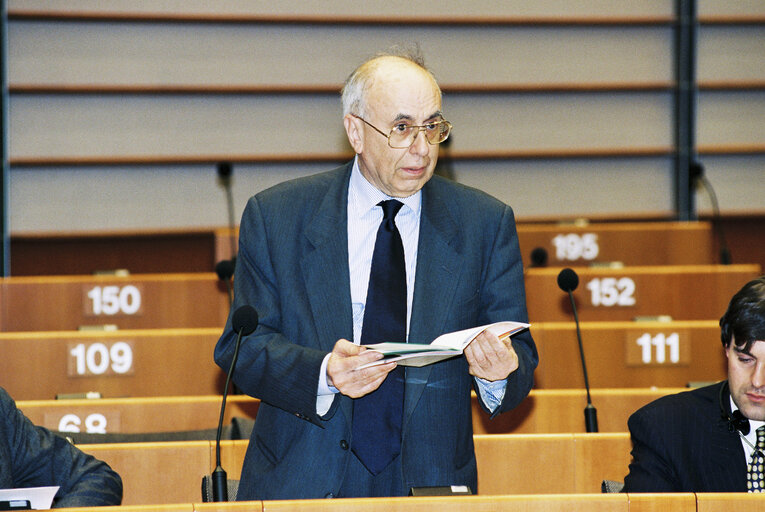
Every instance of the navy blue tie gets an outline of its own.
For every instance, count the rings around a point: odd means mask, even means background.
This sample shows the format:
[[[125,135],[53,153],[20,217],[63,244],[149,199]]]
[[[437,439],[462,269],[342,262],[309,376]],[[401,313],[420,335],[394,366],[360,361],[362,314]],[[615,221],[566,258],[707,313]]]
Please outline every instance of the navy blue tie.
[[[383,342],[406,342],[407,291],[404,252],[400,234],[394,222],[395,216],[404,204],[394,199],[379,203],[383,210],[383,219],[378,230],[373,254],[361,336],[361,344],[371,344]],[[352,443],[352,450],[370,472],[376,476],[400,453],[404,392],[404,367],[397,367],[386,378],[377,390],[354,401]]]

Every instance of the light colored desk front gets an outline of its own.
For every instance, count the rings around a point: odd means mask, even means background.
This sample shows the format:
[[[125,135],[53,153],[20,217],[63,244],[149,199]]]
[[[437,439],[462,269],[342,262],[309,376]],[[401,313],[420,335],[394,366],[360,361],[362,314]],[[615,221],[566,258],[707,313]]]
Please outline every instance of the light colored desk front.
[[[160,329],[105,331],[72,331],[0,333],[0,384],[17,400],[32,400],[53,399],[57,394],[96,391],[105,397],[195,395],[221,394],[226,375],[213,361],[213,350],[223,328],[196,328],[192,329]]]
[[[573,293],[580,321],[625,321],[644,316],[670,315],[674,320],[705,320],[718,319],[724,313],[731,298],[745,283],[761,275],[760,265],[683,265],[679,266],[643,266],[616,268],[578,268],[579,285]],[[562,267],[554,268],[530,268],[525,271],[525,285],[530,323],[573,321],[569,296],[558,287],[557,278]]]
[[[83,432],[132,433],[187,431],[216,428],[222,397],[214,395],[200,396],[123,398],[119,399],[96,399],[18,401],[17,405],[33,423],[55,430]],[[472,409],[474,434],[540,433],[584,433],[583,411],[586,401],[584,390],[567,389],[559,390],[542,390],[534,389],[519,406],[492,419],[481,409],[474,395]],[[625,432],[628,416],[640,407],[664,395],[684,391],[684,388],[629,388],[625,389],[593,389],[591,395],[597,409],[600,432]],[[255,419],[260,401],[245,395],[229,395],[225,412],[224,424],[228,424],[234,416]]]
[[[657,387],[661,388],[684,387],[690,382],[710,382],[726,379],[726,360],[720,338],[719,320],[700,321],[644,322],[620,321],[581,321],[581,335],[591,388],[640,388]],[[535,388],[543,389],[585,388],[575,324],[571,322],[541,322],[532,324],[531,331],[539,353],[539,364],[535,374]]]
[[[560,493],[567,494],[599,492],[602,479],[621,480],[626,473],[630,454],[630,441],[627,433],[605,433],[601,434],[532,434],[476,435],[474,439],[477,460],[479,493],[483,495]],[[201,478],[215,468],[215,441],[187,441],[183,442],[132,443],[80,445],[81,449],[108,463],[123,479],[125,504],[180,503],[198,501],[200,494]],[[239,478],[248,441],[223,441],[222,445],[222,465],[230,478]]]
[[[67,509],[74,512],[267,512],[387,512],[391,511],[408,512],[583,512],[729,512],[733,510],[762,510],[764,496],[744,493],[668,493],[663,494],[567,494],[436,497],[373,498],[261,501],[218,503],[187,503],[164,505],[125,505],[120,507],[80,508]]]
[[[223,327],[229,311],[227,290],[214,273],[180,273],[176,274],[138,274],[126,276],[64,276],[8,277],[0,279],[0,332],[76,330],[81,326],[115,325],[123,329],[205,327]]]
[[[717,262],[714,246],[714,236],[710,222],[668,222],[635,222],[547,223],[541,224],[519,223],[517,227],[519,242],[525,267],[532,266],[531,253],[536,249],[543,249],[547,255],[549,266],[586,266],[593,263],[618,262],[632,266],[665,265],[712,264]]]

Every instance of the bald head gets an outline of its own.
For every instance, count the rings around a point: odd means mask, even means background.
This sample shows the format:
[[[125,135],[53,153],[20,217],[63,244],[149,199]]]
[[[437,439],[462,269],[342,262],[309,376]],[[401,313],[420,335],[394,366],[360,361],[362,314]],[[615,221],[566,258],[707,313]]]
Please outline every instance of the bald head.
[[[440,101],[441,93],[440,89],[432,74],[425,66],[421,55],[416,52],[406,51],[382,54],[369,59],[356,68],[347,79],[342,90],[343,115],[355,114],[363,117],[367,115],[369,106],[369,92],[374,86],[385,87],[388,80],[402,80],[416,76],[427,77],[436,91]]]

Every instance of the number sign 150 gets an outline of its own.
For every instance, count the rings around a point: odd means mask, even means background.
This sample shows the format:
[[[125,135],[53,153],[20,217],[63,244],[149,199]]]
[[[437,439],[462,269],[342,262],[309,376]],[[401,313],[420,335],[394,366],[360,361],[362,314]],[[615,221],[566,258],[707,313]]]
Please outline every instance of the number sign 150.
[[[122,286],[111,285],[107,286],[96,286],[91,288],[86,291],[86,313],[92,315],[99,316],[103,315],[110,316],[121,314],[122,315],[134,315],[140,313],[142,304],[141,290],[136,285],[128,285]]]

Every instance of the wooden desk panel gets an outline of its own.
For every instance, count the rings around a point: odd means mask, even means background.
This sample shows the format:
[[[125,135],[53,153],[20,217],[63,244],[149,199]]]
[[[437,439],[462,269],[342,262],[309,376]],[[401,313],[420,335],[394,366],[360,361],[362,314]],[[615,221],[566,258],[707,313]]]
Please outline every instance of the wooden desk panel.
[[[581,333],[591,388],[657,387],[661,388],[684,387],[690,382],[718,381],[726,378],[726,360],[720,340],[718,321],[703,321],[651,322],[581,322]],[[574,322],[533,323],[531,330],[539,352],[540,362],[535,374],[535,388],[541,389],[585,388]],[[677,362],[673,362],[673,353],[677,345]],[[647,362],[643,362],[642,355],[648,355]],[[663,362],[659,362],[659,351],[663,356]]]
[[[194,512],[194,503],[179,503],[177,504],[162,504],[140,505],[129,505],[98,507],[80,507],[66,508],[67,512]]]
[[[81,326],[116,325],[122,329],[204,327],[223,327],[229,310],[227,290],[214,273],[186,274],[139,274],[121,277],[113,276],[58,276],[1,278],[0,283],[0,331],[42,331],[75,330]]]
[[[555,495],[533,496],[534,495],[504,496],[408,497],[388,498],[353,498],[334,500],[302,500],[262,501],[263,512],[283,512],[287,511],[312,512],[387,512],[396,511],[405,512],[409,511],[444,512],[558,512],[564,510],[568,512],[626,512],[630,509],[627,495]],[[217,508],[197,507],[198,512],[226,511],[226,508]],[[240,507],[233,510],[245,510]],[[693,509],[683,509],[689,512]]]
[[[696,493],[697,512],[711,512],[750,511],[760,511],[765,510],[765,497],[761,494],[751,493]]]
[[[632,266],[659,265],[692,265],[717,263],[714,247],[714,237],[710,222],[621,222],[617,223],[561,224],[518,224],[517,229],[523,261],[526,268],[531,267],[531,252],[539,247],[546,252],[549,266],[586,266],[593,263],[618,262]]]
[[[474,435],[474,439],[478,469],[479,495],[598,493],[602,479],[622,480],[627,473],[630,459],[631,444],[629,433],[574,434],[532,434]],[[222,463],[230,478],[238,478],[248,441],[224,441],[222,445]]]
[[[201,482],[204,475],[210,473],[210,441],[187,441],[181,442],[130,443],[79,445],[82,450],[105,462],[121,476],[123,483],[123,505],[158,504],[191,503],[201,500]]]
[[[106,332],[58,332],[0,333],[0,383],[16,400],[53,399],[57,393],[78,393],[98,390],[104,397],[190,395],[221,394],[224,382],[224,372],[213,362],[213,350],[222,328],[205,329],[131,330]]]
[[[595,434],[535,434],[475,435],[474,439],[478,468],[478,478],[479,494],[486,495],[516,494],[573,493],[599,493],[602,479],[622,480],[627,473],[630,460],[631,443],[628,433],[600,433]]]
[[[34,423],[53,430],[64,430],[68,428],[78,432],[133,433],[173,432],[212,429],[217,427],[222,397],[218,395],[204,395],[202,396],[183,396],[100,399],[47,400],[17,401],[17,407]],[[234,417],[255,418],[260,401],[245,395],[233,395],[229,394],[224,417],[224,425],[229,424]]]
[[[718,319],[724,313],[731,298],[746,282],[761,275],[760,265],[690,265],[686,266],[668,266],[609,268],[578,268],[579,286],[573,293],[580,321],[611,321],[630,320],[639,316],[669,315],[676,320],[703,320]],[[531,323],[573,320],[569,295],[559,289],[556,278],[562,268],[532,268],[525,271],[525,284],[529,316]]]
[[[629,508],[630,512],[672,512],[681,511],[696,512],[696,495],[693,493],[629,493]],[[734,507],[725,511],[735,510]]]
[[[37,400],[17,401],[17,405],[32,422],[53,430],[71,429],[78,432],[135,433],[189,431],[216,428],[222,396],[205,395],[201,396],[180,396],[103,399]],[[576,389],[546,390],[534,389],[519,406],[492,419],[481,409],[474,394],[472,405],[474,434],[584,433],[583,409],[586,402],[585,391]],[[627,419],[638,408],[662,396],[687,390],[685,388],[638,388],[634,389],[593,389],[591,395],[598,412],[599,432],[625,432]],[[229,424],[234,417],[255,419],[260,401],[245,395],[229,395],[223,424]]]
[[[479,494],[485,496],[512,494],[560,494],[565,495],[599,492],[601,478],[621,479],[627,472],[631,448],[628,433],[617,434],[576,434],[498,435],[474,436],[478,468]],[[81,449],[106,462],[121,475],[125,489],[123,503],[127,505],[198,502],[202,476],[213,471],[215,464],[214,441],[171,442],[81,445]],[[229,478],[240,478],[241,466],[248,445],[248,441],[222,441],[221,462]]]
[[[585,433],[584,410],[586,403],[586,392],[582,389],[533,389],[528,396],[519,406],[492,419],[481,409],[477,402],[477,398],[473,395],[473,426],[474,434],[505,434],[566,433]],[[687,390],[686,388],[645,388],[621,389],[592,389],[591,394],[593,405],[597,408],[599,432],[627,432],[627,420],[631,414],[644,405],[662,396]]]

